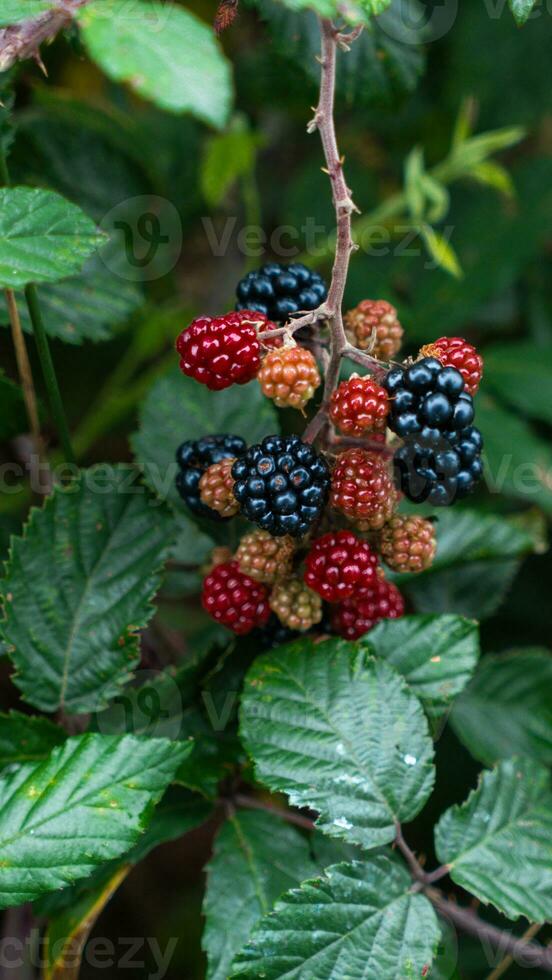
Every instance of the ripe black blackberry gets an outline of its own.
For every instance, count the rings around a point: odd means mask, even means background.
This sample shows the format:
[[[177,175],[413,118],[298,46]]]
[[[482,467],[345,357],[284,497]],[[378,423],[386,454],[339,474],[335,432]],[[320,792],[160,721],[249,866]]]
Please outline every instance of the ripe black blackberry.
[[[432,357],[426,357],[405,368],[393,368],[382,382],[390,397],[391,408],[387,421],[388,426],[398,435],[404,438],[416,435],[426,427],[445,432],[462,430],[471,425],[474,417],[473,399],[465,390],[465,383],[462,374],[453,367],[444,367],[440,361]]]
[[[276,537],[287,535],[299,537],[305,534],[320,515],[328,495],[330,484],[329,468],[324,458],[296,435],[288,436],[267,436],[260,444],[250,447],[246,454],[233,465],[232,474],[235,480],[234,495],[239,502],[242,513],[250,520]]]
[[[219,513],[202,502],[200,498],[200,480],[204,472],[212,465],[225,459],[238,458],[244,454],[247,447],[245,441],[239,436],[228,434],[207,435],[196,441],[188,440],[181,444],[176,453],[176,459],[179,469],[176,478],[176,487],[181,497],[192,512],[200,516],[219,521],[224,520]]]
[[[409,499],[416,503],[426,502],[435,506],[447,506],[466,496],[474,490],[483,473],[481,455],[483,440],[480,431],[473,425],[459,431],[443,433],[434,428],[425,427],[416,435],[408,437],[395,454],[393,459],[395,484]]]
[[[258,270],[250,271],[237,285],[237,310],[253,310],[267,315],[270,320],[284,323],[291,314],[301,311],[310,311],[319,306],[327,297],[327,288],[321,276],[300,263],[288,264],[271,263],[261,266]]]

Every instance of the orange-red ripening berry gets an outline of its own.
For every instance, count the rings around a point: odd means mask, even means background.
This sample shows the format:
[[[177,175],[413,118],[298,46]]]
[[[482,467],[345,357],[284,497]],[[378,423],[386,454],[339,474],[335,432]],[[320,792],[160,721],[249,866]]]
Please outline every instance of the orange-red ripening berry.
[[[385,458],[380,453],[354,448],[345,451],[338,456],[332,475],[330,498],[331,505],[364,530],[381,528],[391,516],[396,506],[397,497],[389,467]]]
[[[217,512],[224,518],[229,518],[236,515],[239,511],[239,505],[233,494],[234,480],[231,473],[235,458],[226,458],[208,467],[201,477],[199,483],[200,499],[204,504]]]
[[[445,367],[454,367],[461,373],[464,379],[466,391],[472,396],[476,395],[483,373],[483,358],[477,351],[475,347],[462,338],[456,337],[443,337],[421,348],[420,353],[421,357],[436,357]]]
[[[387,361],[393,358],[400,349],[404,331],[398,319],[396,309],[389,303],[383,300],[363,300],[353,309],[346,314],[344,320],[346,331],[351,342],[357,347],[363,350],[369,349],[371,354],[378,359]]]
[[[387,392],[384,388],[369,377],[352,376],[349,380],[342,381],[331,397],[330,410],[330,417],[335,426],[345,434],[353,436],[360,436],[367,431],[383,432],[385,428],[386,420],[390,406]]]
[[[312,397],[321,380],[315,359],[311,352],[299,346],[294,346],[272,351],[265,356],[257,376],[264,395],[273,400],[277,407],[290,407],[301,409]]]

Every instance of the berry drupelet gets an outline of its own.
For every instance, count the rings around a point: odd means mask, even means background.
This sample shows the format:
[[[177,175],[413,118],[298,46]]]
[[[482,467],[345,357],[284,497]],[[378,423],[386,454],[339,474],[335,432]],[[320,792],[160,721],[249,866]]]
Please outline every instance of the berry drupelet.
[[[268,602],[268,591],[265,586],[243,574],[234,560],[216,566],[204,580],[202,594],[202,606],[213,619],[239,635],[247,634],[256,627],[264,626],[268,619],[271,611]]]
[[[357,537],[350,531],[342,530],[326,534],[314,542],[306,558],[304,579],[309,588],[316,592],[325,600],[332,603],[339,602],[353,595],[358,595],[374,584],[376,577],[377,557],[368,544]]]
[[[464,390],[464,377],[453,367],[445,367],[436,358],[426,357],[405,368],[396,367],[387,374],[383,383],[389,395],[391,406],[387,424],[399,436],[405,438],[420,433],[425,426],[445,432],[463,429],[471,425],[474,415],[472,397]]]
[[[392,583],[382,578],[378,578],[372,589],[365,595],[359,597],[355,596],[339,604],[334,608],[331,620],[332,630],[339,635],[349,640],[355,640],[371,630],[381,620],[387,618],[391,619],[400,618],[404,613],[404,600],[398,588]]]
[[[216,317],[202,316],[195,319],[177,338],[176,349],[180,356],[180,367],[183,373],[206,385],[210,390],[221,390],[235,384],[244,384],[255,378],[261,363],[261,346],[258,336],[259,331],[275,327],[265,316],[255,312],[245,310],[241,312],[232,312]]]
[[[442,337],[421,349],[420,355],[437,358],[443,365],[456,368],[463,375],[466,390],[472,397],[476,394],[483,375],[483,359],[474,346],[470,344],[462,338],[456,337]]]
[[[308,531],[321,514],[329,492],[330,480],[329,470],[325,459],[297,436],[275,436],[267,436],[260,444],[254,445],[233,465],[234,495],[239,502],[243,515],[276,537],[287,535],[298,538]]]
[[[332,393],[329,412],[332,422],[342,433],[355,437],[361,437],[365,431],[381,432],[385,430],[386,420],[390,405],[386,389],[368,377],[353,376],[349,379],[341,382],[336,390]]]
[[[237,289],[237,310],[258,310],[274,321],[285,322],[294,312],[315,310],[327,298],[327,288],[321,276],[300,263],[287,264],[271,263],[262,266],[257,270],[249,272],[239,283]]]
[[[434,428],[424,427],[420,433],[405,440],[404,445],[397,450],[393,458],[395,486],[415,503],[427,502],[434,506],[447,506],[471,493],[475,488],[483,473],[481,455],[483,440],[480,432],[474,425],[460,431],[443,433]]]
[[[179,469],[176,478],[176,487],[181,497],[192,512],[200,516],[216,520],[223,519],[218,512],[205,504],[201,499],[200,482],[203,475],[208,468],[226,459],[235,459],[243,455],[247,448],[245,441],[240,436],[223,434],[205,436],[196,441],[189,440],[181,444],[176,453],[176,459]]]

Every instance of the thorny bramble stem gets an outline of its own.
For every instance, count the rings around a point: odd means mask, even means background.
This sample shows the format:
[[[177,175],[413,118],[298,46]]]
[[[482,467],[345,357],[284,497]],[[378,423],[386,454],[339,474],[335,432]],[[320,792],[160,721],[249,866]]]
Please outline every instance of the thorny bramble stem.
[[[325,172],[329,175],[337,226],[336,248],[328,297],[316,310],[298,316],[285,326],[260,335],[262,340],[285,334],[289,337],[301,328],[317,324],[321,320],[328,321],[330,329],[330,344],[329,359],[326,366],[324,392],[321,406],[307,427],[303,436],[305,441],[312,443],[328,424],[328,409],[331,395],[338,382],[341,357],[348,357],[365,367],[374,375],[381,378],[386,369],[376,359],[349,344],[344,329],[342,311],[343,300],[351,254],[355,248],[351,233],[351,214],[357,210],[346,182],[343,167],[343,160],[338,149],[335,126],[334,111],[337,49],[348,50],[360,33],[360,28],[343,35],[328,19],[319,19],[321,35],[321,75],[319,101],[307,129],[311,133],[318,129],[326,163]]]
[[[80,7],[84,6],[90,0],[53,0],[52,9],[37,16],[0,30],[0,71],[5,71],[18,61],[30,58],[34,58],[46,74],[40,55],[40,44],[52,39],[63,29],[69,25]]]
[[[514,958],[518,958],[523,965],[541,969],[552,974],[552,949],[513,935],[506,930],[502,930],[480,919],[476,913],[469,909],[463,908],[446,899],[436,889],[426,888],[425,893],[432,902],[437,911],[459,929],[483,941],[490,943],[503,954],[511,954]]]

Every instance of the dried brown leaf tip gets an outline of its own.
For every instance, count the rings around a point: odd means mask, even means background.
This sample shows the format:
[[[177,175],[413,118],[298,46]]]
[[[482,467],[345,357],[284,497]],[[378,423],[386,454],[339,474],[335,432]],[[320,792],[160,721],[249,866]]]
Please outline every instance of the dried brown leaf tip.
[[[214,29],[216,34],[219,35],[231,26],[237,16],[238,10],[238,0],[220,0],[214,22]]]

